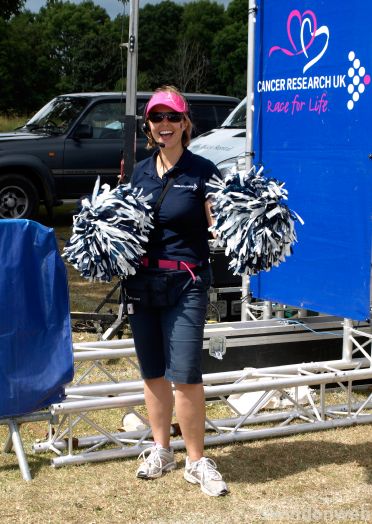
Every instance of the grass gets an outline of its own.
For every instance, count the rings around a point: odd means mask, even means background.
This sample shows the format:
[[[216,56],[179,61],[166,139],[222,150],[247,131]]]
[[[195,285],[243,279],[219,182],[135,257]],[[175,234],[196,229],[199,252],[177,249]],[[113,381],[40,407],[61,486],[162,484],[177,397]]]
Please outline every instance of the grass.
[[[4,132],[11,131],[19,127],[24,125],[28,119],[27,117],[23,116],[10,116],[0,115],[0,132]]]
[[[230,445],[208,449],[208,455],[217,460],[231,491],[230,495],[220,499],[205,497],[197,487],[186,483],[182,476],[184,453],[176,452],[177,470],[155,481],[143,481],[135,479],[136,459],[130,459],[57,469],[50,468],[48,455],[29,456],[34,479],[30,484],[22,481],[12,455],[3,458],[0,468],[1,522],[54,523],[107,523],[111,522],[142,523],[229,523],[282,522],[370,522],[372,510],[370,498],[371,481],[372,426],[362,426],[319,433],[299,435],[293,437]],[[29,441],[31,436],[40,438],[44,432],[35,424],[34,429],[25,428],[24,433]]]
[[[14,453],[2,455],[0,463],[0,523],[44,524],[75,523],[84,524],[122,522],[128,524],[218,524],[228,522],[232,524],[311,522],[372,522],[371,488],[372,480],[372,425],[364,425],[274,439],[260,440],[209,448],[208,455],[217,461],[231,492],[225,498],[211,498],[202,494],[198,488],[185,482],[183,478],[184,452],[176,452],[177,470],[155,481],[142,481],[135,478],[137,459],[127,459],[54,469],[50,467],[51,454],[32,455],[30,446],[38,439],[44,440],[47,429],[44,423],[23,425],[22,434],[34,481],[27,483],[22,480]],[[91,310],[109,287],[83,281],[74,269],[69,268],[71,302],[79,309]],[[55,228],[60,246],[69,235],[71,222],[71,209],[56,209]],[[105,418],[108,425],[114,430],[121,426],[122,413],[119,409],[97,412],[98,419]],[[120,361],[111,366],[118,377],[129,376],[130,370]],[[95,334],[73,333],[74,340],[97,339]],[[0,425],[0,446],[6,437],[6,429]],[[218,409],[215,405],[209,408],[211,416],[215,416]],[[40,221],[46,221],[45,217],[40,216]]]

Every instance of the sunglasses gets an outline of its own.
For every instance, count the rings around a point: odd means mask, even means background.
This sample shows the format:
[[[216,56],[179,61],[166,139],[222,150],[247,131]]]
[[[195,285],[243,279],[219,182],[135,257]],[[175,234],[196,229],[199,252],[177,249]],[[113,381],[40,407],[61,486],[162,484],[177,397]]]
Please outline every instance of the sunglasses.
[[[150,112],[148,116],[148,119],[153,123],[158,123],[162,122],[166,117],[168,121],[172,123],[178,123],[182,121],[184,117],[183,113],[175,112]]]

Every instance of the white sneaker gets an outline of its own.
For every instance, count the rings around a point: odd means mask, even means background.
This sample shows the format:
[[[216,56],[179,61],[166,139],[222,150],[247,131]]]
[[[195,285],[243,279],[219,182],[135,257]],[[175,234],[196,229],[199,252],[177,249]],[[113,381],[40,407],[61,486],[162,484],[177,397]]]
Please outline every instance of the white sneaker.
[[[142,458],[144,459],[142,463],[139,467],[136,474],[137,478],[150,479],[154,479],[160,477],[163,473],[176,469],[176,464],[174,460],[174,454],[173,449],[169,450],[164,448],[157,444],[156,444],[146,449],[139,455],[138,459]]]
[[[184,477],[188,482],[195,484],[199,483],[203,492],[210,496],[220,496],[228,494],[228,489],[226,484],[223,480],[221,474],[218,472],[216,463],[211,459],[204,457],[192,463],[187,456],[186,461]]]

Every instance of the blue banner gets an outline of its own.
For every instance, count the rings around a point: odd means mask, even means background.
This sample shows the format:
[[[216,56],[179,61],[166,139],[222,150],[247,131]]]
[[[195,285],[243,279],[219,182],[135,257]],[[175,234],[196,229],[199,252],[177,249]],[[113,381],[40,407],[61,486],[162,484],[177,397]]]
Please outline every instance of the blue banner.
[[[289,193],[289,207],[297,212],[304,220],[304,225],[297,224],[298,242],[294,247],[294,254],[279,267],[252,280],[252,291],[256,297],[316,311],[359,320],[369,318],[370,291],[372,181],[372,161],[368,158],[372,151],[372,39],[370,35],[370,25],[372,18],[372,2],[368,0],[349,1],[311,0],[258,0],[255,59],[254,126],[255,163],[264,165],[266,174],[285,182],[285,186]]]
[[[42,409],[52,403],[61,401],[64,397],[64,386],[73,379],[73,352],[71,334],[69,300],[66,269],[59,253],[54,231],[33,221],[15,220],[0,220],[0,359],[0,418],[21,415]]]

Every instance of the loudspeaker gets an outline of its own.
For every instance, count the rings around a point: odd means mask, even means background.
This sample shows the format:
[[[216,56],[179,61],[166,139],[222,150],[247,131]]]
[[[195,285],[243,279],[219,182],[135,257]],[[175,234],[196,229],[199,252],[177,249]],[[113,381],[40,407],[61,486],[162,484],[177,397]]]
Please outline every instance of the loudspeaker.
[[[224,253],[224,249],[220,248],[210,248],[210,258],[213,276],[213,280],[212,285],[217,288],[224,287],[234,287],[241,285],[242,277],[238,275],[233,275],[233,271],[228,269],[229,260]]]

